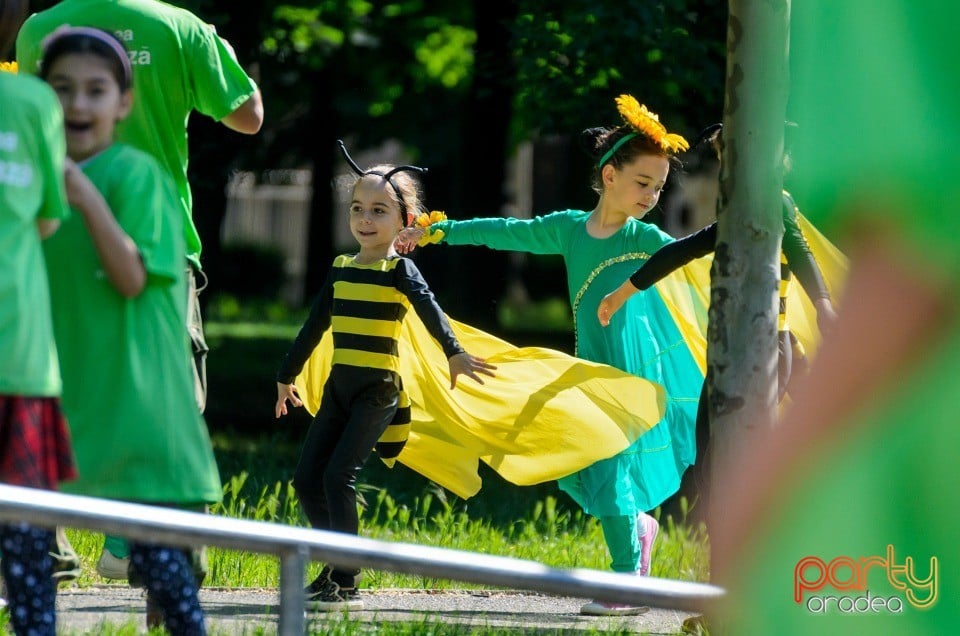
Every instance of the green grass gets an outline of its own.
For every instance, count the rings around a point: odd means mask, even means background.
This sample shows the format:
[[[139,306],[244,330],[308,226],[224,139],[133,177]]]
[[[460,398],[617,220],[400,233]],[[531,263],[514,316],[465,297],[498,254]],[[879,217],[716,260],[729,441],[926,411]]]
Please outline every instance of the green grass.
[[[482,491],[467,501],[454,496],[400,464],[390,470],[373,456],[360,474],[361,535],[382,540],[431,545],[537,561],[553,567],[608,570],[609,558],[598,521],[585,515],[553,482],[524,488],[512,485],[481,464]],[[299,453],[299,446],[311,418],[301,412],[276,421],[272,411],[275,398],[274,368],[297,333],[301,316],[279,315],[267,323],[237,314],[231,322],[207,322],[206,331],[212,354],[209,359],[210,397],[206,414],[224,486],[223,502],[212,509],[212,514],[301,526],[307,526],[290,481]],[[654,514],[660,518],[661,530],[651,574],[658,577],[694,581],[709,581],[706,530],[693,520],[686,500]],[[210,571],[205,585],[228,587],[277,587],[280,565],[274,556],[211,547],[207,550]],[[377,624],[377,635],[488,635],[516,633],[508,629],[428,622]],[[481,585],[367,569],[360,585],[365,588],[474,589]],[[92,531],[67,529],[67,534],[82,560],[81,587],[105,582],[94,572],[104,536]],[[371,626],[360,621],[340,620],[311,626],[312,633],[347,634],[371,633]],[[133,624],[99,626],[93,633],[115,636],[141,633],[141,626]],[[0,611],[0,631],[6,628],[6,614]],[[321,565],[311,564],[308,576],[315,575]],[[255,628],[249,634],[275,633]]]
[[[383,540],[438,546],[537,561],[553,567],[607,570],[609,560],[599,523],[554,494],[541,495],[546,487],[520,488],[486,479],[491,502],[460,499],[424,481],[419,484],[401,471],[393,475],[398,486],[398,495],[371,483],[392,483],[382,474],[395,472],[372,461],[362,474],[365,479],[359,490],[361,497],[361,535]],[[230,445],[217,445],[221,463],[233,463],[246,456],[273,457],[272,461],[247,464],[264,469],[260,476],[241,471],[224,479],[224,501],[212,508],[211,514],[302,526],[306,525],[290,481],[268,482],[270,475],[293,468],[285,463],[295,448],[270,438],[260,443],[231,439]],[[706,534],[703,527],[666,514],[660,518],[661,532],[652,569],[652,576],[695,581],[709,580]],[[279,563],[275,556],[208,547],[209,571],[205,586],[275,588],[279,586]],[[405,635],[491,635],[517,633],[507,628],[470,626],[437,622],[379,623],[374,627],[367,623],[340,618],[312,622],[309,633]],[[485,589],[484,585],[365,569],[361,588],[444,589]],[[103,535],[94,531],[67,529],[67,535],[82,560],[82,573],[76,584],[83,587],[104,582],[94,569],[102,547]],[[122,636],[141,633],[139,625],[133,622],[101,625],[89,633]],[[310,564],[308,577],[316,574],[321,564]],[[249,634],[276,633],[253,627]],[[482,512],[497,505],[497,515]],[[0,615],[0,630],[5,626],[5,615]],[[561,631],[538,631],[544,635]]]
[[[609,559],[599,522],[577,510],[569,510],[551,495],[526,510],[518,510],[510,523],[497,523],[481,516],[472,516],[465,501],[446,496],[435,488],[425,491],[406,504],[400,503],[386,490],[369,485],[361,486],[363,502],[360,532],[362,536],[388,541],[429,545],[536,561],[552,567],[608,570]],[[211,508],[211,514],[307,527],[290,482],[277,482],[270,486],[252,487],[248,474],[242,472],[225,481],[223,502]],[[702,526],[690,526],[684,519],[661,518],[661,532],[652,569],[652,576],[695,581],[708,581],[706,538]],[[275,556],[212,547],[208,548],[209,574],[205,584],[218,587],[277,587],[279,583],[278,561]],[[383,571],[364,571],[362,588],[438,589],[484,589],[483,585]],[[105,582],[95,573],[95,564],[102,546],[102,534],[93,531],[68,529],[67,534],[82,561],[81,586]],[[319,570],[321,564],[310,564],[310,575]]]

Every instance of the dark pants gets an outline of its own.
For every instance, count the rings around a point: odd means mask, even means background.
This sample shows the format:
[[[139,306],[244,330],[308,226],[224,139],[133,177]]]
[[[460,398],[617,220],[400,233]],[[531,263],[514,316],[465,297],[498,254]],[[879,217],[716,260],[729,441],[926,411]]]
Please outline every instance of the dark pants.
[[[28,634],[40,636],[56,634],[55,615],[56,584],[52,578],[53,560],[48,550],[55,537],[53,529],[39,528],[20,523],[0,526],[0,547],[3,553],[0,566],[6,584],[10,625],[17,636]]]
[[[357,477],[379,438],[393,419],[398,407],[399,390],[397,376],[387,371],[339,365],[334,365],[324,388],[321,402],[303,445],[293,482],[308,520],[313,528],[358,535],[359,527],[356,490]],[[359,570],[333,567],[332,580],[345,588],[353,588]]]
[[[130,567],[133,574],[143,581],[149,595],[162,610],[164,625],[169,633],[175,636],[202,636],[206,634],[204,622],[204,613],[200,605],[198,595],[198,586],[188,552],[182,548],[132,542],[130,546]]]

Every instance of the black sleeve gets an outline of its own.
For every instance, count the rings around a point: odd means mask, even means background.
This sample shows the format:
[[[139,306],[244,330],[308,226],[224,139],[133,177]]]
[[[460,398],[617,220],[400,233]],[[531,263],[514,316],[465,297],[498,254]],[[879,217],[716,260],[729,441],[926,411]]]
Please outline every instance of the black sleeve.
[[[288,384],[292,383],[331,324],[333,285],[333,279],[335,268],[332,268],[321,290],[315,299],[308,317],[286,355],[281,365],[276,377],[277,382]]]
[[[715,249],[717,233],[715,222],[698,231],[675,241],[668,243],[655,252],[630,278],[631,283],[639,290],[645,290],[678,268],[697,258],[707,255]]]
[[[406,296],[429,332],[441,346],[448,359],[454,355],[464,352],[447,319],[419,270],[411,259],[401,258],[395,269],[397,279],[396,283],[397,289]]]
[[[796,216],[796,206],[790,194],[784,193],[783,198],[783,213],[784,233],[782,241],[782,249],[790,269],[794,274],[810,299],[829,298],[829,293],[822,277],[820,269],[800,228]]]

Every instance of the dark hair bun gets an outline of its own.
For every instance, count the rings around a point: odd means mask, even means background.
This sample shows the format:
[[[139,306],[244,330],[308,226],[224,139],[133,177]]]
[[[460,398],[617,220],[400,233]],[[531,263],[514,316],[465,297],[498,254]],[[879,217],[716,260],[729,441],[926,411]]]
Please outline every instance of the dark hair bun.
[[[582,131],[579,138],[579,143],[580,147],[586,154],[592,158],[598,158],[600,154],[599,150],[600,140],[610,132],[609,129],[602,127],[593,127]]]

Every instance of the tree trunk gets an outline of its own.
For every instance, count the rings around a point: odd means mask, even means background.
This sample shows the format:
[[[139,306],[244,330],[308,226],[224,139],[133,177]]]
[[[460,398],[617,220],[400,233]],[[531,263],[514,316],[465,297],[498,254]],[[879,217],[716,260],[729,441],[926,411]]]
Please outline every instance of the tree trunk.
[[[783,161],[783,138],[788,80],[787,54],[790,0],[729,0],[727,72],[718,216],[718,236],[711,276],[711,297],[708,332],[707,373],[708,405],[711,424],[711,480],[713,489],[724,488],[717,478],[754,429],[774,425],[776,412],[778,291],[783,228],[781,208]]]
[[[309,206],[309,218],[306,263],[303,291],[303,304],[309,307],[322,286],[331,266],[335,253],[336,220],[333,210],[333,200],[330,186],[334,173],[334,163],[336,156],[336,132],[339,120],[330,96],[337,93],[332,69],[338,68],[332,59],[323,69],[312,72],[308,80],[313,88],[311,101],[310,120],[316,122],[303,132],[310,138],[312,178],[312,194]]]
[[[499,216],[506,200],[504,190],[505,170],[516,73],[513,57],[511,26],[519,9],[515,0],[492,2],[474,0],[474,16],[477,35],[472,87],[464,109],[462,162],[458,166],[452,218],[465,219],[481,216]],[[484,330],[498,332],[496,307],[504,295],[508,271],[508,254],[479,247],[462,247],[450,251],[452,266],[444,285],[445,289],[469,289],[469,293],[461,293],[455,298],[444,298],[444,309]]]

